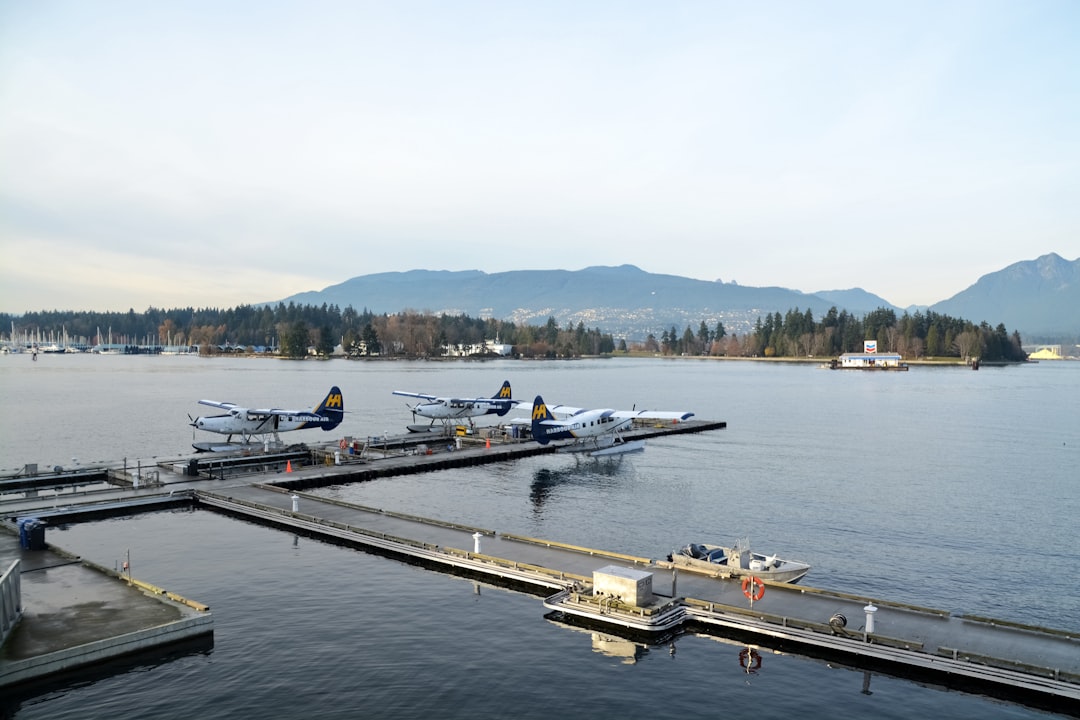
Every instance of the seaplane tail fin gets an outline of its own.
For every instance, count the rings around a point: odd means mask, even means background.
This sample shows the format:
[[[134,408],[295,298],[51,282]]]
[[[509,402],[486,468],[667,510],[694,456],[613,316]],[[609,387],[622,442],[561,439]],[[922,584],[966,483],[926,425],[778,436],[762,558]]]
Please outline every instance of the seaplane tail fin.
[[[322,424],[322,428],[326,431],[334,429],[342,422],[344,413],[343,396],[339,386],[333,386],[327,395],[315,409],[314,412],[329,419],[330,422]]]
[[[537,395],[533,403],[532,418],[532,433],[533,439],[545,446],[549,441],[542,425],[543,422],[551,420],[552,416],[543,400],[541,396]]]
[[[494,399],[512,401],[511,386],[508,380],[505,380],[497,393],[491,397]],[[515,403],[511,402],[507,402],[498,406],[491,411],[500,416],[506,415]]]

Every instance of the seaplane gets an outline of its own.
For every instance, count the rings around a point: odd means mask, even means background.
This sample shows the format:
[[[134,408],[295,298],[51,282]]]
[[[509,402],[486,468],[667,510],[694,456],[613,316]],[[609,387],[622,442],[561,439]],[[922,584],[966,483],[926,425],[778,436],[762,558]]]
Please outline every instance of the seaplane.
[[[441,421],[442,427],[465,419],[472,427],[473,423],[472,418],[489,414],[503,416],[519,403],[511,398],[511,384],[505,380],[498,392],[491,397],[462,398],[458,397],[440,397],[423,393],[395,390],[391,394],[419,399],[421,402],[409,406],[415,422],[417,416],[429,419],[429,425],[415,424],[407,426],[409,432],[429,432],[434,430],[436,421]]]
[[[531,408],[531,430],[533,439],[544,446],[553,441],[569,440],[558,447],[558,451],[584,453],[592,457],[598,457],[644,451],[645,440],[625,440],[621,434],[631,427],[635,419],[652,419],[676,421],[684,421],[693,416],[693,412],[673,411],[623,411],[611,409],[588,409],[557,405],[548,406],[541,396],[537,395]]]
[[[337,386],[333,386],[323,400],[312,409],[244,408],[233,403],[201,399],[197,403],[228,411],[224,414],[189,418],[194,429],[228,436],[225,443],[198,442],[192,444],[195,449],[201,451],[218,451],[236,449],[237,445],[233,443],[233,436],[240,436],[244,444],[248,444],[256,437],[272,436],[275,443],[281,443],[277,433],[305,429],[320,428],[326,431],[334,430],[342,421],[344,412],[342,391]]]

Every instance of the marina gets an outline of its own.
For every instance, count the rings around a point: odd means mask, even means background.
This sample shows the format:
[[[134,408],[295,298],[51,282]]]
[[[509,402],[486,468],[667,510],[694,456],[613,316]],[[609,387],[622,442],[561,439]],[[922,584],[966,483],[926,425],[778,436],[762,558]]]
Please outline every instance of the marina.
[[[609,549],[598,549],[363,506],[313,495],[306,490],[362,480],[493,462],[504,462],[555,449],[530,442],[492,442],[491,433],[429,453],[430,437],[404,436],[368,439],[361,454],[343,457],[340,442],[283,452],[190,457],[186,462],[162,462],[150,483],[129,481],[108,492],[42,503],[38,488],[27,484],[23,501],[4,500],[5,522],[9,527],[29,516],[48,527],[180,506],[211,510],[442,571],[477,578],[537,595],[550,616],[619,635],[657,640],[692,631],[828,657],[852,656],[899,675],[931,678],[950,687],[1002,696],[1037,706],[1080,713],[1080,638],[1067,632],[893,602],[887,598],[861,596],[681,564],[663,556],[641,557]],[[634,429],[630,439],[720,429],[724,424],[694,421]],[[0,661],[0,686],[27,681],[28,658]],[[212,633],[209,608],[201,608],[189,634]],[[45,675],[58,671],[48,663],[40,663],[38,672]],[[163,646],[190,638],[160,636]],[[56,487],[64,478],[54,476],[40,486]],[[75,655],[80,651],[67,647],[49,649]]]

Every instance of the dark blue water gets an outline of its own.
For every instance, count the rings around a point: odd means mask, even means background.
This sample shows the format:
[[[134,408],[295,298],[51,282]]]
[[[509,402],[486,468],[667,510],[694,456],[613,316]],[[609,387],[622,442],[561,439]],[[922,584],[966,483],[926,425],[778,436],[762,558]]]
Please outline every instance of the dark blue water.
[[[684,361],[587,361],[568,363],[294,363],[161,358],[47,357],[35,364],[0,361],[3,402],[0,467],[181,453],[192,439],[186,416],[200,397],[262,405],[309,405],[333,383],[342,386],[350,415],[343,433],[362,436],[398,429],[412,420],[396,389],[453,394],[491,394],[505,378],[523,400],[541,392],[550,401],[576,405],[676,409],[728,422],[726,430],[650,440],[646,452],[603,463],[558,456],[324,489],[354,502],[655,558],[688,541],[729,541],[748,534],[757,548],[813,563],[806,584],[942,608],[1076,630],[1080,615],[1077,472],[1080,459],[1080,365],[1063,363],[979,370],[917,368],[898,374],[832,372],[802,365]],[[759,671],[748,675],[739,665],[740,646],[705,637],[681,637],[673,648],[643,646],[546,621],[541,600],[204,512],[157,514],[50,531],[49,541],[110,566],[130,552],[136,576],[211,605],[216,617],[213,649],[17,703],[16,718],[102,717],[116,713],[146,717],[551,717],[714,717],[747,711],[766,717],[1044,717],[1029,708],[791,655],[765,654]]]

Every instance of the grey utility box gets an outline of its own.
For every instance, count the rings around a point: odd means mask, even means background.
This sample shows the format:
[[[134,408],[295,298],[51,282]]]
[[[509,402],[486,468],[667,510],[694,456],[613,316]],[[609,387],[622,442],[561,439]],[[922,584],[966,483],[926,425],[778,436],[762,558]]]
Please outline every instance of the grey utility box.
[[[593,590],[594,596],[615,596],[625,603],[640,607],[650,605],[654,599],[652,587],[652,573],[634,569],[610,565],[594,571],[593,578]]]

